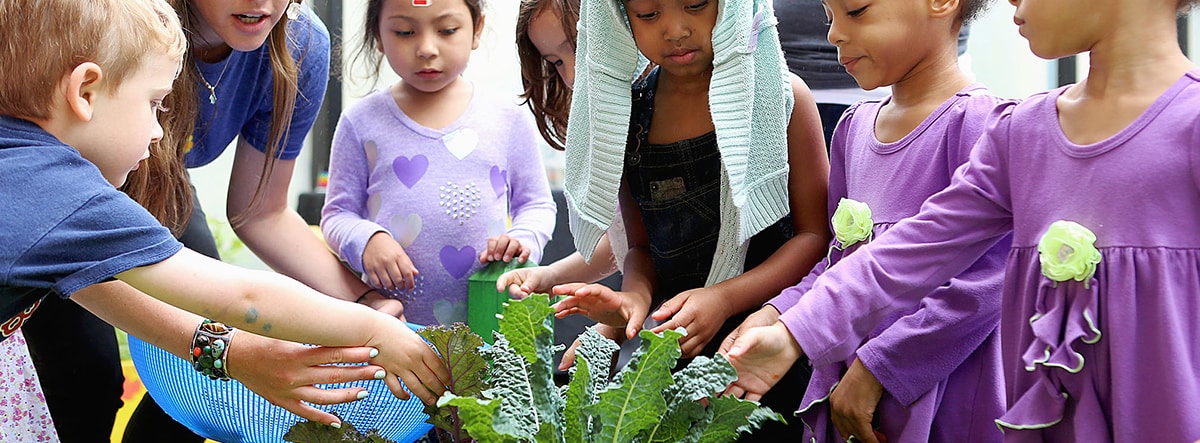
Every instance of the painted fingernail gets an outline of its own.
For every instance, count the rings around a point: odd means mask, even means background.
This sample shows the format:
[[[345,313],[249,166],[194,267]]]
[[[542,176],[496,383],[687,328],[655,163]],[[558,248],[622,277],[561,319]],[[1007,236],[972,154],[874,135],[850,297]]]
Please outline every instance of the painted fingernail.
[[[341,427],[341,423],[339,422],[333,422],[328,425],[336,429],[340,429]]]
[[[379,350],[374,348],[372,348],[370,352],[369,357],[372,358],[377,357],[379,354]]]
[[[366,398],[369,396],[369,392],[365,390],[364,390],[362,391],[361,391],[356,395],[357,399],[361,400]]]
[[[379,370],[374,373],[374,377],[376,380],[380,380],[384,379],[386,375],[386,371],[382,370]]]

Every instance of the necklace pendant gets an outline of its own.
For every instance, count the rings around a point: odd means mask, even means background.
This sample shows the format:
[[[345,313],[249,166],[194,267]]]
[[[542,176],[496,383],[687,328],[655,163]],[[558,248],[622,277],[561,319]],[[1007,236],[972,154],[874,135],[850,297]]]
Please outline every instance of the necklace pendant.
[[[210,92],[209,100],[211,105],[212,104],[215,105],[217,101],[217,99],[215,95],[215,93]]]

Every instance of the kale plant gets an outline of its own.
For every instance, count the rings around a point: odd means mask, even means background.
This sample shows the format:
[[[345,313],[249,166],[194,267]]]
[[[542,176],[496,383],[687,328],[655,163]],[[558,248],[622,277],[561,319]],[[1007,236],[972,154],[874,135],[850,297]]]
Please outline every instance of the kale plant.
[[[450,370],[452,384],[436,404],[425,409],[443,441],[480,442],[599,443],[603,442],[690,443],[728,442],[770,420],[784,421],[781,415],[752,401],[714,395],[736,379],[736,371],[723,356],[698,357],[672,375],[681,353],[678,340],[684,333],[682,329],[655,334],[644,330],[639,333],[642,343],[628,364],[610,380],[613,356],[619,347],[590,327],[582,334],[567,386],[556,386],[553,380],[553,354],[562,348],[553,344],[553,310],[545,294],[507,302],[492,346],[480,349],[483,340],[464,325],[430,327],[418,332],[433,344]],[[368,441],[366,440],[304,440],[308,441]],[[346,438],[343,431],[335,437],[331,432],[330,438]]]
[[[714,395],[736,379],[736,371],[722,356],[694,358],[685,368],[671,374],[681,353],[678,341],[684,331],[639,332],[643,342],[629,363],[611,380],[607,379],[617,345],[590,328],[583,335],[568,385],[554,386],[552,360],[554,352],[552,318],[553,311],[545,294],[507,303],[493,346],[481,351],[490,362],[489,387],[476,397],[447,392],[438,400],[438,407],[456,407],[464,429],[471,438],[481,442],[546,442],[569,443],[629,442],[725,442],[735,440],[739,434],[755,429],[768,420],[783,420],[782,416],[752,401]]]

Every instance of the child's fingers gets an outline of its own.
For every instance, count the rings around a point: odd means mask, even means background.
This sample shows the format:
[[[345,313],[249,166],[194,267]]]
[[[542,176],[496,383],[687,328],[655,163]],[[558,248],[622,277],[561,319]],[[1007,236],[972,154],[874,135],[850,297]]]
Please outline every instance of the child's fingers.
[[[529,258],[531,254],[531,250],[528,248],[522,247],[519,252],[517,258],[519,263],[524,264]]]
[[[410,267],[403,272],[403,287],[408,290],[413,290],[415,287],[415,282],[416,278],[419,274],[419,271],[417,269]]]
[[[579,340],[577,338],[572,344],[564,353],[559,365],[558,368],[560,370],[566,371],[574,364],[575,360],[575,351],[580,344]]]
[[[565,284],[556,285],[552,287],[551,292],[556,295],[568,295],[566,296],[574,295],[579,290],[584,287],[588,285],[587,283],[569,283]]]
[[[513,258],[519,256],[523,248],[519,241],[511,240],[503,251],[502,253],[503,257],[502,256],[503,261],[507,263],[512,261]]]

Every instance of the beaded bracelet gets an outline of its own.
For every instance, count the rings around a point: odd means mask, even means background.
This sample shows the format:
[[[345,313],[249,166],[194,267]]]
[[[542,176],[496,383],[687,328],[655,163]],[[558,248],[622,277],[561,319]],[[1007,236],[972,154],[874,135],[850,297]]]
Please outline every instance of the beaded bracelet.
[[[230,380],[228,373],[227,356],[228,348],[236,329],[221,323],[205,319],[198,326],[194,335],[191,356],[194,368],[211,379],[226,381]]]

